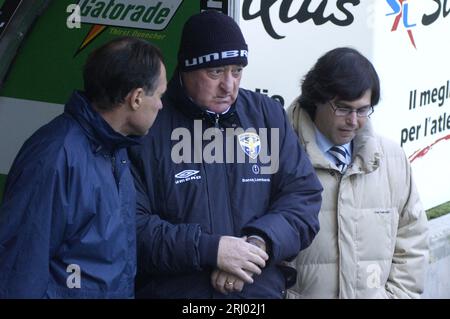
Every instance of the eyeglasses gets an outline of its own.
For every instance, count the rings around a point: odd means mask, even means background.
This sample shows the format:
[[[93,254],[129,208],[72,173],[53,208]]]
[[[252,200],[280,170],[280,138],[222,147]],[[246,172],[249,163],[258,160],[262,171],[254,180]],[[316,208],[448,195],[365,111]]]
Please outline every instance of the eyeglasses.
[[[354,112],[358,115],[357,116],[361,118],[368,117],[374,112],[374,108],[371,106],[366,106],[356,109],[351,108],[347,107],[342,107],[338,105],[333,105],[332,101],[328,101],[330,106],[332,109],[335,115],[336,116],[340,117],[344,117],[349,115],[353,112]]]

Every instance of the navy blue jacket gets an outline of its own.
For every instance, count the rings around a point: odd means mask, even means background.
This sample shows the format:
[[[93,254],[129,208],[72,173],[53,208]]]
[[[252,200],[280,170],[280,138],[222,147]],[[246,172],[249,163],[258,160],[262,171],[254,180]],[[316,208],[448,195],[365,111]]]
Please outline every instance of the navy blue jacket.
[[[0,298],[130,298],[134,296],[134,279],[136,271],[135,209],[136,195],[125,147],[138,144],[136,139],[123,136],[115,131],[95,112],[82,94],[75,92],[65,107],[65,112],[40,129],[26,141],[15,160],[8,176],[3,201],[0,207]]]
[[[309,245],[319,229],[318,218],[322,188],[306,155],[299,145],[297,138],[286,119],[284,110],[279,103],[260,94],[240,89],[237,100],[228,112],[219,116],[205,112],[187,97],[176,74],[169,85],[163,101],[164,107],[141,146],[134,147],[129,151],[138,192],[137,238],[138,242],[138,275],[136,283],[137,298],[281,298],[286,288],[286,279],[279,264],[283,261],[292,258]],[[270,251],[270,262],[252,285],[245,285],[242,292],[225,296],[214,290],[210,283],[211,272],[217,265],[218,242],[222,235],[241,236],[251,234],[262,236],[268,243]],[[261,154],[277,153],[274,148],[275,143],[280,143],[279,170],[273,174],[263,172],[270,165],[261,162]],[[244,140],[242,148],[235,135],[229,135],[228,131],[238,128],[247,129],[254,128],[260,137],[259,143],[245,134],[239,136]],[[209,137],[201,138],[205,131],[234,143],[230,146],[225,142],[214,150]],[[278,129],[279,139],[265,147],[262,142],[266,134],[269,142]],[[226,164],[219,159],[221,154],[226,159],[225,153],[231,154]],[[216,155],[216,162],[211,162],[207,154]],[[180,162],[180,155],[190,159]],[[254,156],[259,154],[256,160],[251,160],[250,155]],[[239,155],[246,161],[238,162]],[[269,132],[265,134],[263,128],[267,128]]]

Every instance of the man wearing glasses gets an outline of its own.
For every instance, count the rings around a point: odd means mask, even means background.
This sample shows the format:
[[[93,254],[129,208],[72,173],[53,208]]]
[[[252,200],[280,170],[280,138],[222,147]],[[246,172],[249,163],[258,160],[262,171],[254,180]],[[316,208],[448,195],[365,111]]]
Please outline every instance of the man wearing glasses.
[[[319,217],[321,228],[310,247],[300,253],[293,263],[298,272],[297,281],[287,295],[292,298],[418,298],[423,290],[428,259],[427,220],[412,178],[411,168],[403,151],[398,145],[375,134],[369,119],[380,96],[379,78],[372,64],[356,50],[349,48],[337,48],[326,53],[306,75],[302,84],[302,93],[289,108],[289,117],[309,157],[324,188],[322,205]]]

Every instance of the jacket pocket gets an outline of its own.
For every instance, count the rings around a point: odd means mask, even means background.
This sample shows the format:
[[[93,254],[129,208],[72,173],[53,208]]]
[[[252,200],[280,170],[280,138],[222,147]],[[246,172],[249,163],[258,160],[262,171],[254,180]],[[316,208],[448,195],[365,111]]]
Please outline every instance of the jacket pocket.
[[[391,259],[393,254],[398,222],[398,214],[396,208],[371,208],[369,209],[360,209],[357,215],[355,230],[355,246],[358,260],[376,260]]]
[[[357,216],[355,231],[355,244],[357,264],[357,298],[376,298],[385,297],[379,294],[384,288],[388,278],[394,250],[397,232],[398,220],[398,211],[394,208],[372,208],[370,209],[362,209]]]

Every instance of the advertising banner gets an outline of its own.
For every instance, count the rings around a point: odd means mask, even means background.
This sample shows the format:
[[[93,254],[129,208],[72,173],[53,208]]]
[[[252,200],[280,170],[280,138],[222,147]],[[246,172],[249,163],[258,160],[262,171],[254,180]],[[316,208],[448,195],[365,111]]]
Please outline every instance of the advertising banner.
[[[381,1],[376,5],[374,32],[374,61],[379,72],[383,91],[381,103],[373,118],[378,131],[391,138],[403,147],[412,165],[416,183],[425,206],[429,208],[450,200],[450,189],[447,184],[450,179],[449,161],[450,153],[450,44],[448,37],[450,30],[450,3],[445,0],[410,0],[408,1]]]
[[[381,100],[371,118],[378,133],[391,139],[402,146],[412,165],[414,176],[424,204],[427,209],[450,200],[450,190],[446,184],[450,177],[450,171],[447,167],[450,154],[450,43],[447,39],[450,28],[450,2],[438,0],[394,0],[372,1],[344,0],[291,1],[283,0],[242,0],[240,24],[249,45],[249,63],[242,81],[243,87],[260,92],[278,100],[287,108],[300,93],[301,80],[318,58],[330,49],[347,45],[358,50],[371,60],[379,73],[381,84]]]

